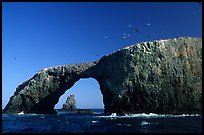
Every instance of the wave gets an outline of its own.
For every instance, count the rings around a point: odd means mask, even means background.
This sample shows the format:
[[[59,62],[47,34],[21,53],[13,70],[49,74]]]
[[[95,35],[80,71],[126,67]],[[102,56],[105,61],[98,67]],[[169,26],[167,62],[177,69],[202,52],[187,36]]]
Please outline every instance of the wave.
[[[141,124],[141,126],[147,125],[152,124],[146,121],[142,121]]]
[[[21,117],[27,117],[40,116],[40,119],[42,116],[42,119],[45,115],[46,117],[46,114],[41,114],[31,113],[27,113],[29,114],[22,112],[15,114],[11,114],[15,116],[16,115],[20,116]],[[9,113],[8,115],[10,115]]]
[[[90,122],[94,123],[98,123],[100,121],[95,121],[93,120]]]
[[[110,114],[112,115],[103,116],[99,116],[97,117],[110,118],[130,118],[134,117],[145,118],[158,118],[173,117],[186,117],[197,116],[201,116],[198,114],[183,114],[179,115],[167,114],[157,114],[153,113],[145,114],[147,113],[135,114],[125,114],[121,116],[122,115],[118,115],[115,113]]]
[[[22,112],[18,113],[18,115],[23,115],[24,114],[23,110]]]

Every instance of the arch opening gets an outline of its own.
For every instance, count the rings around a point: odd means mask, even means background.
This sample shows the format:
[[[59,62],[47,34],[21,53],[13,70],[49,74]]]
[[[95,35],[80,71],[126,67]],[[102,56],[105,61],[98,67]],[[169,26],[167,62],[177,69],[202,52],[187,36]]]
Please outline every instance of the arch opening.
[[[74,95],[76,101],[76,105],[77,109],[104,109],[103,98],[103,96],[101,92],[99,84],[97,80],[93,78],[82,78],[76,82],[71,88],[66,90],[66,91],[59,99],[58,103],[56,104],[54,109],[61,109],[63,105],[66,101],[68,96],[70,95]]]

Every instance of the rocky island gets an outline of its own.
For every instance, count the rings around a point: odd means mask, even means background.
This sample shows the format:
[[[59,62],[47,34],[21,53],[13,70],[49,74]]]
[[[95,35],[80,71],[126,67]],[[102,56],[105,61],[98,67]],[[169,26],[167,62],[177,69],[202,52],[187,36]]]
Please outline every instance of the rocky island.
[[[83,113],[88,114],[92,113],[94,112],[89,109],[77,109],[76,105],[76,101],[74,95],[69,95],[67,98],[66,102],[64,103],[62,108],[60,109],[54,109],[57,111],[69,112],[76,113],[82,113],[85,114]]]
[[[150,113],[165,114],[202,113],[202,38],[182,37],[172,39],[156,40],[147,42],[143,42],[120,49],[110,54],[103,56],[99,61],[77,64],[72,64],[56,66],[43,69],[38,72],[32,77],[18,86],[14,94],[4,109],[2,113],[17,113],[21,112],[28,113],[56,113],[54,107],[58,102],[59,98],[81,78],[94,78],[98,81],[103,98],[105,112],[110,113]]]
[[[70,95],[69,97],[68,95],[66,102],[64,103],[62,108],[60,109],[63,111],[76,111],[77,107],[76,109],[76,101],[74,95]]]

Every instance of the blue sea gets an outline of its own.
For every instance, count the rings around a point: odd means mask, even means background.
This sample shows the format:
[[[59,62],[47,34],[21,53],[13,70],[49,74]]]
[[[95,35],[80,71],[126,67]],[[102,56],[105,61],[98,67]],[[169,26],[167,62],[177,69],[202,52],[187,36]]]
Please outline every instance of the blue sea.
[[[95,113],[91,114],[80,113],[62,112],[58,111],[58,114],[51,114],[47,115],[43,114],[2,114],[2,129],[3,133],[202,133],[202,116],[197,114],[191,115],[186,114],[180,115],[160,115],[151,113],[149,114],[127,114],[122,116],[118,116],[114,113],[108,115],[104,115],[103,109],[91,109]]]

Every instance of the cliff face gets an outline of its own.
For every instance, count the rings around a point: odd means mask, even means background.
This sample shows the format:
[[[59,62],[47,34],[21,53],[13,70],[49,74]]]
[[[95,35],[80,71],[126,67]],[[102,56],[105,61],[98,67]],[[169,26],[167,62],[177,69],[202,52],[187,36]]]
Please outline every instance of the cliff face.
[[[145,42],[122,49],[104,57],[97,63],[96,68],[97,71],[95,77],[98,78],[104,97],[105,108],[107,112],[132,113],[139,113],[144,112],[148,113],[152,112],[157,113],[196,113],[201,112],[202,104],[202,39],[198,38],[175,38],[177,39],[162,40],[150,42]]]
[[[96,79],[99,83],[101,91],[103,95],[103,100],[105,108],[105,112],[128,113],[169,113],[173,114],[188,113],[201,113],[202,107],[202,38],[180,37],[180,38],[161,40],[139,43],[135,45],[124,48],[103,57],[98,62],[53,67],[44,69],[39,72],[30,79],[17,87],[16,91],[5,108],[3,113],[17,113],[23,111],[26,113],[54,113],[54,106],[58,101],[60,96],[63,95],[66,90],[73,86],[75,82],[82,78],[87,78],[91,77]]]

